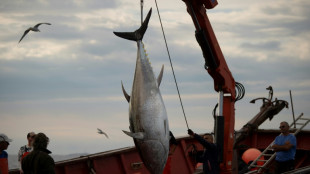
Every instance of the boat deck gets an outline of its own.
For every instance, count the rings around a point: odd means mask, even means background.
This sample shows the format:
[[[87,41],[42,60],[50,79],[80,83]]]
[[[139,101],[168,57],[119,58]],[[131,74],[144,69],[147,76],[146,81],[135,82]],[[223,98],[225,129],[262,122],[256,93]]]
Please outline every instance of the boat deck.
[[[56,162],[56,174],[87,174],[91,173],[96,174],[102,173],[124,174],[145,174],[149,173],[142,161],[135,146],[118,149],[84,156],[67,160]],[[185,137],[176,138],[179,144],[171,157],[170,172],[172,174],[186,174],[199,173],[199,169],[196,170],[197,165],[188,154],[190,153],[194,144],[198,150],[202,150],[202,146],[197,141],[187,136]],[[242,154],[244,150],[253,147],[263,150],[273,141],[276,136],[280,134],[280,131],[276,130],[258,130],[239,144],[238,154]],[[295,169],[310,166],[310,142],[309,144],[310,133],[309,129],[301,132],[296,136],[297,140],[297,145],[296,162]],[[9,172],[11,174],[16,174],[20,172],[16,169]]]

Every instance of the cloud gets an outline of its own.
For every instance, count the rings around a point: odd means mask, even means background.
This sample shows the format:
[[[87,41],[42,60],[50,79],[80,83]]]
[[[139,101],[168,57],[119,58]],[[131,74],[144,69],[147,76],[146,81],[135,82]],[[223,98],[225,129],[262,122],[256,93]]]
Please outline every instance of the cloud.
[[[241,47],[243,47],[247,49],[254,50],[261,49],[262,51],[267,50],[279,50],[279,44],[280,46],[279,42],[271,41],[270,42],[262,43],[253,44],[251,43],[243,43],[242,42]]]

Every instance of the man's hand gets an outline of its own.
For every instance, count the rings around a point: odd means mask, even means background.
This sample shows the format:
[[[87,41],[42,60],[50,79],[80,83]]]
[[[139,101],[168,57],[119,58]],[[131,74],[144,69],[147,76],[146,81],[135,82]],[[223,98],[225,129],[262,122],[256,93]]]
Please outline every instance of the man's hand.
[[[194,135],[194,132],[190,129],[188,129],[188,134],[192,136]]]

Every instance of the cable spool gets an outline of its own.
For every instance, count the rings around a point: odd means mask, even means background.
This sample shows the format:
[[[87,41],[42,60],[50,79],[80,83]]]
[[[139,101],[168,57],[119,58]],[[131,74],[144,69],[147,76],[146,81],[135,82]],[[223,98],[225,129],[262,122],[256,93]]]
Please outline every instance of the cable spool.
[[[245,89],[243,85],[241,83],[237,82],[236,82],[235,86],[236,90],[236,95],[235,102],[242,99],[244,97],[245,93]]]
[[[245,90],[244,86],[240,83],[238,82],[234,82],[236,83],[235,85],[236,91],[236,95],[235,102],[242,99],[243,98],[245,94]],[[218,103],[217,103],[214,108],[212,112],[212,114],[215,120],[216,115],[216,111],[218,106]]]

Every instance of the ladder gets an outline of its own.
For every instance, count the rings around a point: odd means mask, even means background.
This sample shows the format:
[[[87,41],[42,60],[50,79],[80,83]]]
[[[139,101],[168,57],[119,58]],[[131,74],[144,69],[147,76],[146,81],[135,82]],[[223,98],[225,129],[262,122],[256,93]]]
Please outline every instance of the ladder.
[[[273,141],[251,164],[248,167],[249,170],[255,168],[259,168],[256,170],[250,171],[245,174],[247,174],[262,173],[272,161],[275,158],[276,154],[272,149],[271,147],[274,143],[274,141]],[[298,125],[301,127],[294,129],[296,131],[292,134],[296,136],[310,121],[310,118],[302,118],[303,114],[302,112],[299,117],[295,120],[295,124],[296,126]],[[259,166],[255,163],[259,162],[258,161],[263,162],[265,163],[261,166]],[[261,160],[259,159],[263,156],[269,158],[267,159]],[[290,130],[293,125],[294,125],[294,121],[291,125],[290,123]]]

